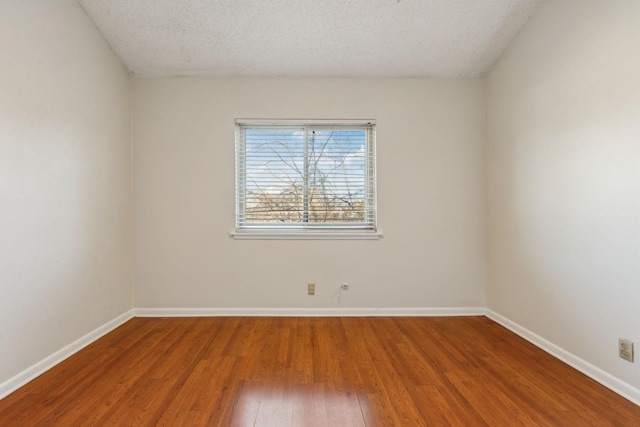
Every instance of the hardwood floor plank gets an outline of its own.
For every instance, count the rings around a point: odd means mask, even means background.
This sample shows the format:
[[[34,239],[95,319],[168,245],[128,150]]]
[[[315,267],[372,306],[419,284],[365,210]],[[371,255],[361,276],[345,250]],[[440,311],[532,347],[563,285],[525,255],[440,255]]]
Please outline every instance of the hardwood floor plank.
[[[425,425],[458,427],[462,427],[474,424],[469,424],[470,420],[465,421],[461,415],[460,411],[454,409],[455,404],[451,402],[441,393],[442,387],[437,385],[422,385],[411,388],[411,392],[415,400],[421,403],[417,408],[425,421]]]
[[[294,338],[292,345],[291,360],[288,361],[288,365],[293,374],[293,380],[295,384],[308,384],[313,382],[313,373],[314,369],[313,360],[314,345],[313,341],[312,330],[313,319],[304,318],[296,320],[296,324]]]
[[[358,398],[357,389],[350,387],[346,388],[326,385],[325,389],[326,398],[325,402],[327,409],[327,420],[329,426],[362,427],[366,425],[360,404]]]
[[[640,426],[640,408],[485,317],[409,318],[234,318],[183,318],[133,319],[0,401],[0,425],[13,427],[86,425],[109,426],[341,426]]]
[[[415,405],[402,377],[398,372],[393,359],[390,355],[390,349],[395,338],[390,334],[379,333],[386,330],[383,326],[391,319],[375,319],[369,319],[368,324],[369,328],[365,330],[364,338],[369,346],[369,351],[373,356],[373,372],[379,395],[387,403],[386,410],[393,421],[395,425],[420,425],[421,416]]]
[[[291,394],[292,400],[292,412],[291,425],[297,427],[322,427],[328,425],[327,410],[324,404],[325,400],[324,390],[321,384],[303,384],[294,387]]]
[[[292,427],[293,405],[293,401],[288,387],[281,383],[277,383],[268,384],[261,398],[256,416],[255,427]]]
[[[248,380],[241,381],[235,395],[231,401],[232,410],[231,415],[228,420],[223,418],[218,425],[222,427],[228,426],[233,427],[239,427],[254,426],[256,422],[259,406],[266,388],[266,381],[262,380]]]

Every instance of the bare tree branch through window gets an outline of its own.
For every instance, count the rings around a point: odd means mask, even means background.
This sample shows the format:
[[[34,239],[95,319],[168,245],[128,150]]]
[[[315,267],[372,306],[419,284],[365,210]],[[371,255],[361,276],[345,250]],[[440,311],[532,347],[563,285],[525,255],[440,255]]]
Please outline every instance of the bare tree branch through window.
[[[347,227],[372,228],[375,219],[374,202],[371,196],[374,192],[373,138],[371,126],[328,127],[324,126],[282,127],[247,126],[240,129],[239,150],[242,154],[238,168],[238,202],[242,209],[238,216],[240,224],[270,227]]]

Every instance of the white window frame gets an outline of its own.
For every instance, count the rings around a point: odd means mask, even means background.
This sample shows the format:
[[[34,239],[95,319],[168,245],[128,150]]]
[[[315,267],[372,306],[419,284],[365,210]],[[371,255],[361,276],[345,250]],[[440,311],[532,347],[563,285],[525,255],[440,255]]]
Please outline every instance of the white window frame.
[[[375,134],[375,120],[323,120],[235,119],[236,133],[236,178],[235,197],[236,203],[235,228],[230,235],[235,239],[287,239],[291,240],[324,239],[355,240],[376,240],[381,238],[382,234],[377,228]],[[359,223],[353,224],[345,223],[333,224],[325,228],[320,226],[316,223],[313,228],[307,228],[302,224],[289,224],[285,226],[275,226],[266,224],[252,225],[243,223],[244,213],[244,199],[246,190],[245,143],[243,129],[264,127],[281,128],[294,127],[334,128],[343,129],[351,127],[367,128],[366,159],[366,168],[365,191],[367,192],[365,214],[370,220],[366,223]]]

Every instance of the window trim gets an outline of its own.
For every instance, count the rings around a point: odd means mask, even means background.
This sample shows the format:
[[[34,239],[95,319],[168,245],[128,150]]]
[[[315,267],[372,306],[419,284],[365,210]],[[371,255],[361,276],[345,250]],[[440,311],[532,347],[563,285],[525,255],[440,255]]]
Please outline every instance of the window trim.
[[[236,240],[378,240],[383,238],[383,234],[380,230],[374,231],[365,230],[359,231],[316,230],[310,231],[299,230],[293,231],[283,231],[262,229],[260,230],[232,230],[229,236]]]
[[[240,240],[375,240],[382,238],[382,234],[377,227],[377,202],[375,132],[376,121],[361,119],[320,119],[245,119],[237,118],[235,122],[235,189],[234,193],[235,203],[235,229],[230,232],[230,237]],[[242,208],[238,195],[240,186],[244,185],[244,180],[239,172],[243,161],[243,154],[240,149],[238,132],[241,126],[327,126],[345,127],[352,126],[370,126],[374,126],[374,132],[367,141],[367,157],[371,159],[367,164],[368,172],[373,174],[373,181],[370,186],[365,185],[365,190],[373,193],[370,198],[373,215],[373,228],[346,227],[342,228],[329,228],[323,229],[298,227],[294,226],[290,228],[284,227],[238,227],[238,219],[239,213]]]

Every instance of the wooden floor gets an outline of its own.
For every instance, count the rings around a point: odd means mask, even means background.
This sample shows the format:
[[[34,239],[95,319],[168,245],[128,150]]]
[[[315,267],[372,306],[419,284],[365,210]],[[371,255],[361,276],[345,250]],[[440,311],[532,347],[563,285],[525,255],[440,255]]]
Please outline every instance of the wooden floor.
[[[640,407],[622,398],[486,318],[482,317],[436,318],[135,318],[12,394],[0,402],[0,426],[156,426],[332,426],[640,426]]]

